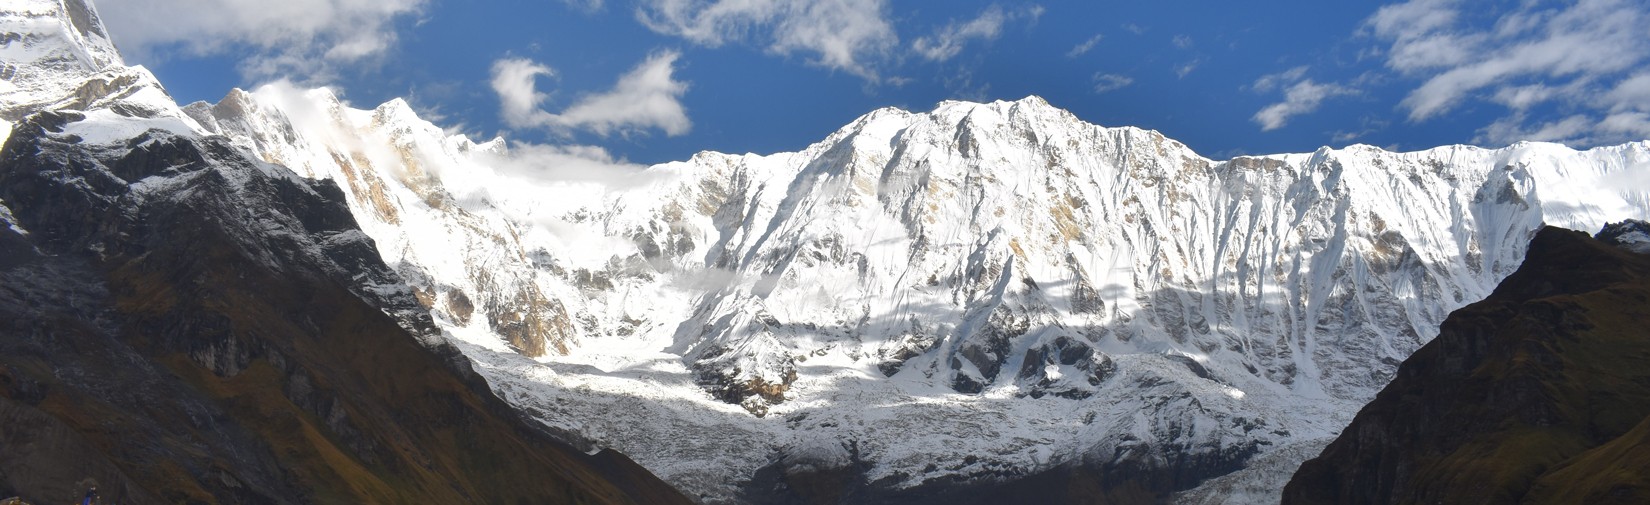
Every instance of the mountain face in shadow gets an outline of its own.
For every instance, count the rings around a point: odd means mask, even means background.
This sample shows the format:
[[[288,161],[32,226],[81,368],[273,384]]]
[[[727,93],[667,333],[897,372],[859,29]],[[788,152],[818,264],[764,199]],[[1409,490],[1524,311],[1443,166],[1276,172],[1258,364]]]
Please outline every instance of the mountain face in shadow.
[[[251,160],[221,140],[152,129],[106,144],[91,138],[126,119],[100,120],[81,113],[43,111],[15,125],[0,158],[0,388],[0,495],[65,504],[96,484],[107,503],[686,503],[682,496],[624,457],[608,451],[590,456],[554,439],[496,398],[458,351],[444,342],[356,225],[335,184],[298,178],[280,167]]]
[[[1620,240],[1626,233],[1601,234],[1610,244],[1582,233],[1549,227],[1539,232],[1530,245],[1525,263],[1486,299],[1451,314],[1438,336],[1402,364],[1395,378],[1318,457],[1305,463],[1285,488],[1283,503],[1650,503],[1650,413],[1650,272],[1650,255],[1628,252],[1634,242]]]

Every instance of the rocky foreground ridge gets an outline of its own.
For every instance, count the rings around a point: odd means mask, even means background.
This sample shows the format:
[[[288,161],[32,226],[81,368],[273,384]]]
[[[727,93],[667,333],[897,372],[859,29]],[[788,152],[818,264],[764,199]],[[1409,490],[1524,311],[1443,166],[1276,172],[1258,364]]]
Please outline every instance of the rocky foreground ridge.
[[[1404,362],[1395,378],[1318,457],[1306,462],[1289,482],[1282,499],[1285,504],[1332,503],[1644,503],[1650,496],[1650,342],[1643,323],[1650,319],[1650,255],[1631,251],[1636,242],[1618,240],[1624,230],[1645,231],[1644,221],[1611,226],[1595,240],[1584,233],[1554,228],[1543,229],[1532,242],[1525,263],[1487,298],[1455,312],[1445,322],[1439,336]]]
[[[251,157],[223,137],[205,136],[145,70],[122,65],[91,5],[67,0],[10,2],[0,12],[6,82],[0,88],[0,113],[7,135],[0,150],[0,494],[39,503],[75,503],[94,485],[107,503],[686,503],[684,496],[612,450],[589,454],[559,441],[496,397],[459,351],[442,339],[431,318],[358,227],[337,184],[300,178],[288,170]]]

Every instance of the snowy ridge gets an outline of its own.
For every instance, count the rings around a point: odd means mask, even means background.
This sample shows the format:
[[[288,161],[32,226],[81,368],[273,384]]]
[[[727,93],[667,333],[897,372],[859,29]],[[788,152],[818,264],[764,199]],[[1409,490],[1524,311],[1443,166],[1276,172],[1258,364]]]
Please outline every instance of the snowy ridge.
[[[214,150],[225,138],[215,136],[177,105],[151,72],[140,66],[124,66],[93,6],[83,0],[22,0],[0,9],[0,124],[9,139],[15,128],[30,128],[53,143],[75,146],[96,160],[85,166],[53,175],[67,184],[126,188],[120,201],[103,202],[129,214],[150,198],[190,198],[189,192],[205,186],[226,192],[216,197],[242,200],[243,214],[232,217],[243,224],[242,243],[294,242],[312,264],[343,279],[354,278],[353,292],[378,306],[432,346],[449,345],[432,334],[429,319],[403,281],[392,272],[372,270],[349,260],[363,254],[376,254],[371,238],[360,233],[312,232],[296,217],[271,210],[285,205],[255,198],[261,191],[245,191],[249,184],[263,186],[282,179],[314,201],[330,198],[321,187],[283,167],[264,163],[248,163],[232,152]],[[167,167],[159,173],[132,180],[112,166],[152,156],[180,156],[204,158],[205,165]],[[280,264],[271,251],[253,252],[267,257],[270,265]],[[19,232],[6,210],[3,217]],[[176,160],[150,160],[163,166]]]
[[[0,118],[9,134],[9,125],[30,113],[62,98],[63,90],[75,90],[89,77],[105,69],[124,66],[93,6],[81,0],[12,0],[5,9],[0,9]]]
[[[396,101],[369,112],[343,107],[330,94],[271,87],[188,108],[197,119],[264,157],[310,176],[340,179],[363,226],[501,394],[554,427],[627,452],[660,475],[710,502],[733,500],[757,468],[774,461],[800,468],[865,463],[868,481],[901,488],[940,478],[1003,478],[1074,463],[1235,461],[1331,436],[1453,309],[1481,298],[1521,261],[1525,241],[1543,222],[1589,230],[1619,216],[1645,216],[1649,192],[1628,178],[1650,164],[1650,145],[1639,143],[1581,151],[1536,142],[1494,150],[1460,146],[1397,154],[1366,146],[1216,162],[1150,130],[1095,127],[1036,98],[986,104],[947,101],[929,113],[876,110],[802,152],[764,156],[706,153],[602,183],[580,178],[532,177],[510,167],[527,159],[502,145],[447,136]]]

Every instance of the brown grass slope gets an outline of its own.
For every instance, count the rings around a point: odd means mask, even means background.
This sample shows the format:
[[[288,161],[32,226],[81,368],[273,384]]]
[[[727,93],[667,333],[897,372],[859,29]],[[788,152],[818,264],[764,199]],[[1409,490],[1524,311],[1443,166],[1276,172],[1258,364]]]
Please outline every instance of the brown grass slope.
[[[1548,227],[1534,237],[1524,264],[1486,299],[1454,312],[1442,326],[1440,335],[1403,363],[1396,377],[1317,458],[1304,463],[1284,490],[1285,504],[1348,503],[1394,504],[1405,503],[1650,503],[1650,357],[1650,256],[1621,251],[1578,232]]]

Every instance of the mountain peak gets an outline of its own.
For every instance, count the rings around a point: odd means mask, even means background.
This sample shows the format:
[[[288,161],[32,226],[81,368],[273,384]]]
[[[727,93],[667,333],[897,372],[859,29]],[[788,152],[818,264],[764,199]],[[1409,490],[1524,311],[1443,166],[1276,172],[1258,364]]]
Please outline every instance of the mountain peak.
[[[0,89],[0,120],[14,121],[62,98],[67,90],[74,90],[79,83],[105,69],[124,64],[94,7],[83,0],[17,0],[0,9],[0,33],[6,33],[5,43],[0,45],[0,71],[6,74],[9,85]]]
[[[1017,100],[997,100],[989,102],[980,102],[957,100],[940,101],[930,114],[948,117],[961,117],[987,111],[1005,117],[1018,114],[1070,116],[1069,112],[1054,106],[1044,99],[1034,94]]]

